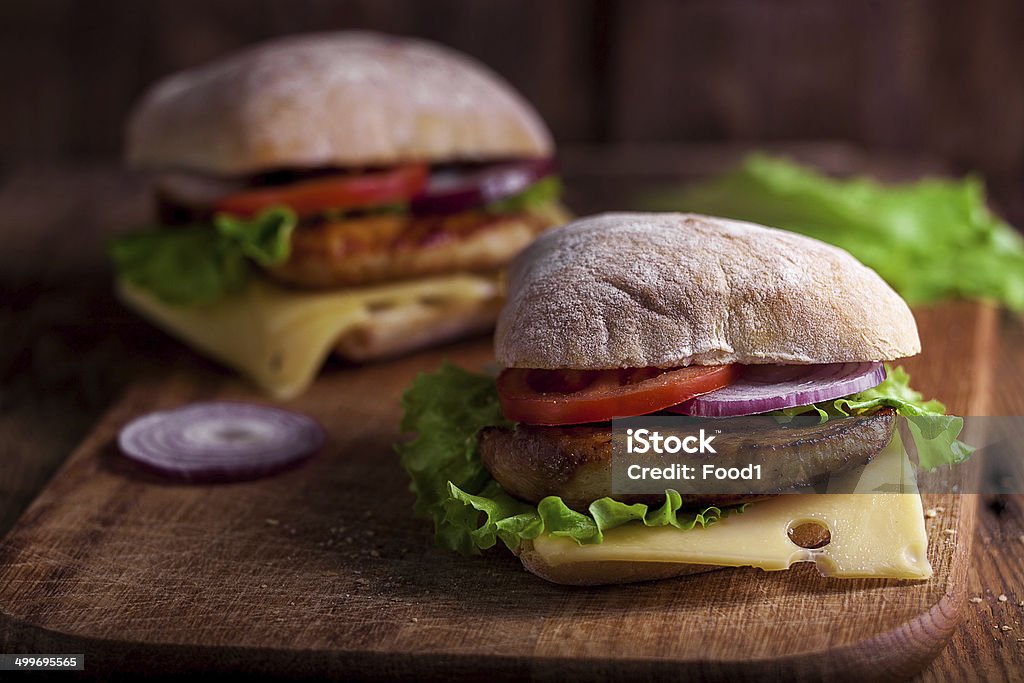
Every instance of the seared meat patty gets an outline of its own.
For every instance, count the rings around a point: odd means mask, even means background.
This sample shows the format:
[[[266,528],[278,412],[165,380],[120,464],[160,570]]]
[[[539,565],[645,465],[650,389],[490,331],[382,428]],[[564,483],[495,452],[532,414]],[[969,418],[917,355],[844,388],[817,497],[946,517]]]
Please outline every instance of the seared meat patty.
[[[714,444],[717,455],[677,455],[678,461],[699,466],[710,462],[723,467],[742,466],[753,461],[763,463],[762,482],[788,482],[789,486],[772,488],[752,494],[747,482],[746,493],[709,495],[701,494],[682,495],[684,507],[726,506],[761,499],[792,489],[816,484],[831,474],[838,474],[867,463],[891,441],[896,422],[895,411],[884,409],[868,417],[836,420],[813,426],[766,429],[758,427],[717,435]],[[606,496],[628,503],[658,504],[664,500],[664,495],[613,495],[611,486],[612,433],[610,424],[600,424],[553,427],[518,424],[514,429],[488,428],[479,433],[480,459],[496,481],[512,495],[525,501],[536,502],[549,495],[558,495],[573,509],[585,511],[591,502]]]
[[[301,226],[293,232],[291,257],[284,263],[269,270],[270,275],[279,281],[303,287],[328,288],[369,284],[463,271],[479,272],[493,270],[504,265],[537,235],[560,222],[548,212],[527,212],[511,215],[494,215],[481,211],[467,211],[443,216],[413,216],[409,214],[378,214]]]

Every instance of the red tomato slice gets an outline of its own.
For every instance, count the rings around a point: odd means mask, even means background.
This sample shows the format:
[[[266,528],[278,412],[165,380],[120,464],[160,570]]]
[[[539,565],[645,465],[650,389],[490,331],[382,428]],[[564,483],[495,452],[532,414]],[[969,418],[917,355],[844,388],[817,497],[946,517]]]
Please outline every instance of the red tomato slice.
[[[497,378],[497,390],[504,415],[510,420],[540,425],[559,425],[606,421],[616,417],[636,416],[658,411],[721,388],[733,382],[738,377],[740,366],[736,365],[692,366],[672,369],[650,368],[611,370],[548,370],[507,368]]]
[[[285,186],[260,188],[229,195],[216,202],[214,210],[241,216],[250,216],[272,206],[283,205],[290,207],[301,217],[314,215],[330,208],[347,209],[408,201],[425,188],[428,176],[428,168],[423,163],[398,167],[392,170],[355,175],[332,176],[297,182]]]

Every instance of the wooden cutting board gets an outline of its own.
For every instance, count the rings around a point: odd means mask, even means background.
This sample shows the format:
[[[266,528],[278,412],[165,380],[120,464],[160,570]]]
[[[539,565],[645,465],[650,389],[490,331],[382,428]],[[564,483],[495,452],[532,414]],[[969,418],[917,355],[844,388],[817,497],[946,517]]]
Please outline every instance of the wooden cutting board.
[[[0,545],[0,652],[85,652],[87,671],[236,671],[331,678],[475,680],[483,672],[500,679],[632,679],[781,680],[858,677],[867,680],[904,678],[923,667],[944,645],[962,616],[975,506],[974,496],[931,495],[924,504],[944,510],[928,522],[933,579],[923,582],[825,579],[808,565],[777,573],[735,569],[653,583],[585,589],[550,585],[525,572],[507,551],[469,559],[433,548],[429,524],[411,516],[407,481],[393,452],[401,393],[417,372],[433,369],[445,357],[476,368],[491,359],[489,342],[482,340],[364,368],[331,367],[313,390],[290,406],[319,417],[331,435],[326,450],[297,470],[257,482],[211,486],[177,485],[146,474],[117,454],[114,438],[119,426],[140,413],[208,397],[255,398],[244,386],[194,358],[158,385],[135,387],[104,417]],[[991,309],[960,305],[918,312],[925,353],[907,364],[918,388],[942,398],[958,414],[984,414],[990,386],[996,316]]]

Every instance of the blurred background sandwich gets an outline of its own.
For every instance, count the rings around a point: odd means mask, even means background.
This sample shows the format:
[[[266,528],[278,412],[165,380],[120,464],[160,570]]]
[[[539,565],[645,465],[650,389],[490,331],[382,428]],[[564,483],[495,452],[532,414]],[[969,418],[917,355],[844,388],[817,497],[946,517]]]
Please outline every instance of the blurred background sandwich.
[[[330,350],[354,362],[386,357],[490,329],[500,306],[499,270],[540,232],[565,221],[550,134],[533,108],[497,75],[467,56],[428,42],[361,32],[340,32],[296,36],[269,42],[161,80],[145,93],[129,118],[126,155],[129,164],[154,171],[159,223],[155,228],[120,237],[111,246],[123,301],[162,327],[211,356],[239,370],[271,394],[286,398],[307,387]]]

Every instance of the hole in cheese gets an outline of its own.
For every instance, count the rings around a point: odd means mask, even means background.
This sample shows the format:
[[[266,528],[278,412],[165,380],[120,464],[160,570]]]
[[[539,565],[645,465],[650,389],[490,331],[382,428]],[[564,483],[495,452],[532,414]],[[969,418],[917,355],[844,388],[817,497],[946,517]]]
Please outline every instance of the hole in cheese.
[[[440,307],[442,308],[451,305],[452,301],[450,297],[442,295],[426,295],[419,298],[419,303],[428,307]]]
[[[808,549],[815,549],[824,547],[831,542],[831,534],[827,525],[821,520],[796,520],[789,525],[787,533],[791,541],[797,546]]]
[[[909,461],[898,438],[860,472],[850,475],[863,493],[805,494],[781,495],[752,505],[741,514],[732,515],[707,527],[684,531],[671,527],[647,527],[632,522],[606,531],[603,544],[578,545],[573,539],[542,534],[532,541],[534,551],[549,565],[604,561],[657,562],[721,566],[752,566],[771,571],[788,569],[794,562],[813,562],[824,575],[841,578],[891,578],[920,580],[932,577],[921,496],[916,493],[872,493],[895,478],[905,482]],[[821,522],[829,531],[830,541],[820,548],[805,548],[795,544],[786,531],[809,521]],[[842,482],[843,490],[850,490],[853,482]]]

